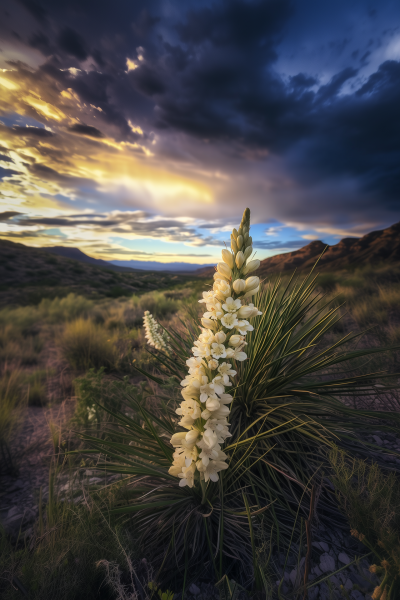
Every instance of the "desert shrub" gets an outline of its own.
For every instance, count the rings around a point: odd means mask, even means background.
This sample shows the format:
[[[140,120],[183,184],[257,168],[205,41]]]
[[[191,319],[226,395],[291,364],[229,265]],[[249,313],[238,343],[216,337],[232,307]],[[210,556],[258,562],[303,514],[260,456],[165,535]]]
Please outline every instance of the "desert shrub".
[[[124,393],[132,387],[127,377],[117,381],[106,376],[104,368],[100,368],[97,372],[93,369],[81,377],[75,379],[74,384],[75,392],[77,399],[74,417],[74,421],[80,426],[87,427],[91,425],[97,426],[113,420],[110,415],[101,407],[104,407],[112,412],[121,408]]]
[[[355,275],[350,276],[338,277],[338,283],[344,287],[353,289],[358,290],[366,287],[367,283],[366,278],[361,275],[353,274]]]
[[[112,340],[104,329],[89,320],[79,319],[67,324],[59,342],[64,358],[68,361],[72,368],[79,370],[87,370],[91,368],[99,369],[101,366],[110,369],[115,368],[117,359],[115,348]]]
[[[142,320],[144,311],[147,310],[153,314],[157,318],[163,318],[178,311],[179,305],[178,301],[174,299],[166,297],[165,293],[159,292],[150,292],[152,293],[147,293],[139,297],[134,295],[131,300],[134,307],[139,309],[141,318]]]
[[[319,274],[318,279],[318,286],[324,290],[330,290],[334,288],[337,281],[337,274],[328,272],[326,273]]]
[[[392,344],[396,344],[396,345],[400,344],[400,326],[393,326],[395,325],[388,327],[388,338],[390,343]]]
[[[23,335],[20,329],[15,324],[10,324],[5,326],[0,326],[0,362],[10,363],[15,362],[24,365],[30,365],[35,364],[38,360],[38,356],[42,350],[43,346],[43,339],[38,335]]]
[[[41,301],[38,307],[38,311],[41,317],[48,322],[53,323],[68,321],[76,319],[79,317],[87,317],[93,308],[93,302],[82,296],[71,293],[63,298],[56,298],[52,300],[46,298]]]
[[[14,371],[4,373],[0,378],[0,458],[2,470],[13,470],[15,469],[9,447],[10,442],[21,420],[26,404],[26,394],[23,394],[21,388],[21,374],[19,370],[12,370]]]
[[[333,481],[337,498],[341,509],[348,519],[352,535],[364,544],[373,555],[370,561],[377,564],[370,566],[370,571],[378,575],[381,580],[380,586],[375,590],[373,598],[379,599],[386,589],[384,599],[391,600],[399,599],[400,591],[400,482],[394,473],[383,472],[376,464],[368,465],[363,461],[349,458],[344,453],[334,449],[330,454],[330,459],[334,475]]]
[[[42,370],[38,370],[34,372],[29,374],[24,377],[25,386],[27,391],[28,399],[28,405],[33,406],[42,406],[47,402],[47,397],[46,382],[48,375],[47,371]]]
[[[386,309],[377,297],[371,297],[356,303],[352,306],[351,311],[354,318],[360,326],[369,325],[373,323],[386,323],[388,319],[387,307]]]
[[[19,332],[20,334],[24,334],[30,331],[30,329],[34,326],[38,319],[38,312],[36,306],[27,306],[25,307],[19,307],[13,308],[7,307],[0,310],[0,327],[12,326],[14,330]]]
[[[400,286],[396,285],[393,285],[389,287],[379,287],[379,301],[382,306],[393,309],[394,308],[399,309],[400,305]]]
[[[20,352],[19,357],[22,365],[30,365],[37,364],[40,354],[44,346],[44,342],[40,335],[31,335],[24,338],[20,343]]]
[[[2,600],[19,600],[21,593],[13,582],[14,577],[20,582],[31,600],[97,600],[110,600],[116,597],[111,587],[107,584],[105,571],[97,563],[104,561],[117,564],[121,575],[128,571],[127,556],[135,556],[133,543],[128,534],[122,534],[116,523],[110,523],[108,509],[116,500],[109,494],[96,495],[94,499],[87,495],[85,503],[76,505],[70,502],[62,502],[55,494],[44,508],[42,518],[36,523],[32,537],[27,544],[16,548],[9,542],[4,533],[0,531],[0,593]]]

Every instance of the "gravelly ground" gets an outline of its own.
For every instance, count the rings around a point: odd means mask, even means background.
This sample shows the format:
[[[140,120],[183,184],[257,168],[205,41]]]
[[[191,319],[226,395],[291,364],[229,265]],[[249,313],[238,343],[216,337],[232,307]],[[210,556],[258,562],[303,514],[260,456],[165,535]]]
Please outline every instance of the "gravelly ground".
[[[49,468],[54,451],[49,424],[53,422],[55,427],[63,430],[74,409],[74,401],[70,399],[51,409],[35,407],[29,407],[25,419],[12,444],[11,451],[17,458],[19,470],[17,476],[1,475],[0,500],[0,519],[6,530],[15,536],[21,530],[29,535],[30,529],[38,516],[38,504],[40,487],[45,500],[48,493]],[[309,580],[312,581],[350,563],[356,555],[361,556],[366,553],[364,548],[345,530],[330,531],[321,524],[313,536],[312,566]],[[348,567],[328,580],[311,588],[309,592],[309,600],[325,600],[345,597],[340,589],[342,585],[350,600],[370,600],[376,581],[368,571],[368,563],[364,561],[359,564]],[[303,579],[304,559],[297,566],[297,556],[293,555],[282,573],[282,593],[286,595],[293,591]],[[203,600],[218,596],[218,592],[212,584],[205,582],[200,582],[191,585],[186,595],[188,599]],[[373,435],[367,436],[366,440],[390,451],[400,453],[400,439],[390,434],[377,432]],[[400,469],[400,458],[392,454],[380,455],[389,466]],[[96,483],[90,472],[87,472],[89,483]]]

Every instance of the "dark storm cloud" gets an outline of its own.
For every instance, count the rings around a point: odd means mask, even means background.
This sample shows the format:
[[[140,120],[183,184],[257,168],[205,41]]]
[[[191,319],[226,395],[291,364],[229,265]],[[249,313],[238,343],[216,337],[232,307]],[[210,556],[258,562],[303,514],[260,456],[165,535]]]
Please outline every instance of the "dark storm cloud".
[[[26,165],[31,174],[45,181],[50,181],[61,184],[66,187],[77,188],[81,186],[91,186],[95,188],[95,183],[93,180],[86,178],[81,178],[62,174],[55,170],[39,163],[35,163],[31,165]]]
[[[44,128],[34,127],[25,127],[21,126],[5,127],[4,128],[0,126],[0,132],[2,129],[6,130],[13,135],[20,137],[29,137],[46,138],[51,137],[55,135],[53,132],[49,131]]]
[[[318,83],[318,80],[314,77],[307,75],[303,73],[299,73],[299,74],[290,77],[290,84],[292,87],[301,88],[307,88],[312,87]]]
[[[307,219],[325,199],[309,199],[305,210],[296,199],[298,192],[341,180],[349,182],[355,191],[349,196],[354,205],[367,210],[380,199],[382,209],[395,209],[400,190],[399,155],[400,125],[398,110],[400,103],[400,64],[395,61],[385,61],[366,78],[361,67],[370,60],[374,50],[383,44],[385,31],[377,31],[373,37],[355,40],[340,28],[330,33],[320,46],[315,45],[312,51],[342,58],[341,67],[329,69],[329,77],[316,68],[309,71],[304,65],[288,77],[276,69],[288,26],[298,18],[313,24],[316,5],[308,1],[301,6],[288,0],[217,0],[213,2],[179,4],[175,1],[167,5],[157,1],[114,4],[112,9],[93,0],[71,0],[67,5],[44,0],[40,4],[30,0],[19,0],[36,20],[26,40],[48,58],[33,76],[44,77],[52,89],[72,89],[79,97],[81,105],[100,107],[93,121],[76,109],[75,117],[88,124],[72,126],[74,133],[96,138],[106,135],[118,140],[137,141],[139,136],[130,129],[129,120],[143,128],[145,141],[154,130],[164,142],[170,134],[179,136],[180,149],[173,156],[166,143],[165,155],[187,158],[194,146],[211,145],[231,173],[255,166],[268,177],[268,169],[274,157],[280,161],[285,180],[291,180],[293,199],[286,210]],[[46,130],[14,126],[13,135],[45,137],[53,134]],[[372,15],[375,23],[381,8],[363,8],[362,13]],[[337,13],[347,15],[347,2],[337,2]],[[126,59],[135,60],[137,68],[127,72]],[[37,30],[38,23],[46,20],[56,25]],[[40,165],[34,165],[33,172],[39,173]],[[97,64],[86,67],[92,59]],[[326,210],[335,213],[336,206]],[[82,70],[70,72],[70,67]]]
[[[371,75],[366,82],[355,94],[337,99],[331,106],[320,109],[313,118],[313,133],[301,148],[301,152],[293,159],[293,166],[299,179],[308,182],[319,178],[351,175],[357,179],[364,191],[380,193],[384,201],[390,203],[397,202],[400,186],[400,123],[398,117],[400,102],[400,62],[388,61],[380,66],[377,72]]]
[[[95,127],[82,124],[75,124],[68,128],[70,132],[72,132],[83,135],[86,135],[90,137],[99,138],[103,138],[104,134],[99,130]]]
[[[169,241],[185,242],[195,242],[196,246],[214,245],[221,246],[222,242],[210,236],[205,237],[198,233],[195,228],[187,225],[176,219],[152,218],[149,214],[143,211],[125,212],[117,212],[99,215],[95,214],[86,214],[50,217],[23,217],[18,219],[18,225],[26,227],[57,227],[73,229],[77,227],[82,227],[105,234],[113,233],[150,235],[154,237],[163,238],[168,237]],[[44,179],[47,170],[41,169]],[[49,176],[56,178],[55,172]]]
[[[72,29],[67,27],[62,30],[58,37],[58,42],[60,49],[64,51],[69,55],[74,57],[81,61],[85,60],[88,56],[88,51],[86,47],[86,44],[82,36]]]
[[[19,175],[21,174],[17,171],[10,169],[4,168],[0,166],[0,180],[5,178],[6,177],[10,177],[14,175]]]
[[[23,214],[15,211],[6,211],[0,213],[0,222],[4,222],[9,220],[13,218],[15,216]]]
[[[54,47],[51,42],[48,36],[47,36],[42,32],[40,31],[35,33],[29,38],[29,42],[30,46],[40,51],[43,55],[47,57],[54,53]]]
[[[14,162],[9,156],[2,154],[0,154],[0,161],[10,162]]]
[[[39,3],[34,0],[18,0],[24,7],[37,21],[41,23],[45,22],[47,17],[47,13],[43,6]]]

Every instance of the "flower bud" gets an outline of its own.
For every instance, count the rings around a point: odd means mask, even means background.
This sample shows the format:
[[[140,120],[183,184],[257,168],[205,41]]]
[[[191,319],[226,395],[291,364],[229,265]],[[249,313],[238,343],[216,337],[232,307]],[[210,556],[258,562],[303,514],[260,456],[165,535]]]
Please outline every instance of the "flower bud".
[[[249,235],[247,231],[243,234],[243,237],[245,245],[246,245],[247,241],[249,237]]]
[[[233,235],[231,233],[231,248],[234,253],[235,254],[236,254],[238,250],[237,246],[236,241]]]
[[[182,466],[176,465],[173,465],[169,468],[168,473],[176,477],[182,472]]]
[[[217,269],[219,273],[229,280],[231,278],[232,274],[231,270],[227,264],[223,262],[219,262],[217,266]]]
[[[213,329],[215,325],[215,321],[212,320],[207,318],[202,318],[201,320],[202,326],[208,329]]]
[[[253,249],[251,245],[249,246],[247,246],[244,252],[244,257],[246,261],[250,256],[252,254],[253,250]]]
[[[231,252],[230,253],[227,249],[223,249],[222,252],[222,258],[224,262],[225,263],[232,269],[234,265],[234,258]]]
[[[178,446],[182,444],[183,439],[185,439],[186,433],[187,432],[179,432],[172,435],[170,442],[174,447]]]
[[[233,228],[232,234],[235,240],[237,240],[238,234],[237,230],[235,229],[237,228]]]
[[[254,309],[246,305],[245,305],[241,307],[238,312],[238,317],[241,319],[247,319],[251,317]]]
[[[252,238],[250,235],[246,243],[246,246],[251,246],[252,244]]]
[[[217,360],[213,359],[211,359],[210,361],[209,359],[208,365],[209,369],[214,370],[216,370],[217,369],[219,364]]]
[[[196,441],[199,435],[199,431],[192,429],[186,433],[185,440],[188,444],[194,444]]]
[[[251,261],[244,267],[243,272],[245,274],[249,273],[258,269],[260,265],[260,261],[256,259]]]
[[[234,281],[232,285],[235,292],[239,294],[245,290],[246,283],[245,280],[241,279],[238,279]]]
[[[218,398],[209,397],[206,402],[206,406],[207,410],[212,411],[214,411],[220,408],[220,403],[218,400]]]
[[[236,253],[236,258],[235,260],[237,268],[240,269],[244,263],[245,259],[245,258],[242,252],[240,251],[238,251],[237,255]]]
[[[214,273],[213,277],[215,281],[222,281],[227,282],[230,280],[227,278],[217,271],[217,272]]]
[[[241,344],[243,339],[243,337],[239,335],[235,334],[236,335],[232,335],[229,340],[229,345],[233,347],[235,347]],[[242,308],[244,308],[243,306]]]
[[[220,331],[221,332],[216,333],[214,337],[218,344],[222,344],[224,343],[226,339],[226,335],[224,332]]]
[[[259,286],[254,289],[249,290],[243,297],[244,298],[248,298],[252,296],[257,294],[259,291]]]
[[[237,246],[239,250],[242,248],[243,243],[243,239],[242,235],[238,235],[237,240],[236,239]]]
[[[245,284],[246,284],[245,289],[246,292],[258,286],[259,286],[259,277],[255,276],[252,276],[247,278]]]

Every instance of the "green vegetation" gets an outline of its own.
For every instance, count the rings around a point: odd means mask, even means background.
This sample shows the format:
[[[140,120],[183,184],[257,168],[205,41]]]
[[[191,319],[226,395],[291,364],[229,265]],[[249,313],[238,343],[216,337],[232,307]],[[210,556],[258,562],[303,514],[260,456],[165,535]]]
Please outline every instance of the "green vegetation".
[[[373,555],[370,571],[380,576],[381,582],[374,592],[373,599],[378,600],[383,593],[385,600],[394,600],[400,596],[400,482],[394,473],[386,473],[381,471],[376,464],[367,465],[364,461],[350,458],[336,449],[329,454],[335,476],[334,481],[337,496],[341,509],[348,519],[351,529],[352,535],[362,542]]]
[[[296,536],[301,535],[298,528],[308,512],[311,491],[310,482],[321,483],[321,467],[328,467],[327,454],[337,440],[350,451],[355,439],[369,429],[384,428],[388,413],[353,410],[342,401],[362,387],[364,396],[375,397],[376,375],[367,373],[355,376],[352,362],[381,351],[381,348],[358,350],[351,347],[359,337],[345,335],[330,345],[325,342],[326,335],[339,321],[338,309],[315,293],[316,281],[306,278],[284,288],[279,280],[267,286],[255,299],[255,303],[263,313],[254,331],[247,335],[249,360],[236,364],[240,385],[233,391],[235,398],[230,416],[232,437],[224,448],[229,458],[229,467],[218,484],[180,488],[169,472],[173,449],[166,442],[175,431],[175,403],[170,389],[173,380],[177,386],[186,374],[186,360],[199,330],[197,321],[189,322],[184,332],[169,331],[174,354],[171,358],[159,354],[159,377],[148,376],[161,387],[157,393],[158,405],[162,410],[155,411],[138,399],[134,389],[124,395],[124,408],[112,412],[120,427],[107,429],[107,437],[101,440],[86,437],[95,450],[104,454],[103,467],[126,476],[141,477],[141,487],[136,491],[132,487],[130,503],[113,510],[118,513],[134,514],[140,543],[153,564],[162,569],[166,584],[175,564],[181,572],[199,576],[200,565],[215,569],[220,579],[229,563],[235,570],[236,576],[245,586],[252,579],[262,585],[256,566],[255,546],[252,540],[253,520],[262,512],[273,539],[272,544],[285,551],[289,546],[296,515],[300,510]],[[320,504],[334,523],[335,515],[330,496],[327,492],[321,495]],[[141,417],[142,425],[128,415],[125,406]],[[166,558],[165,553],[174,538],[174,552]],[[391,414],[393,427],[400,422],[398,415]],[[383,388],[389,391],[392,386],[381,377]],[[196,545],[188,544],[195,538]],[[360,442],[359,452],[364,452]]]
[[[15,465],[10,450],[10,442],[20,422],[26,403],[26,396],[21,394],[20,371],[16,370],[10,372],[4,372],[0,379],[0,471],[15,472]]]
[[[102,296],[72,293],[59,298],[41,298],[35,305],[7,307],[0,310],[0,437],[3,468],[13,468],[10,443],[28,405],[38,407],[65,397],[61,380],[75,381],[70,394],[76,397],[72,439],[66,439],[58,424],[49,422],[54,449],[64,467],[52,470],[47,506],[40,497],[41,515],[29,539],[11,540],[2,532],[0,554],[0,595],[7,600],[23,597],[16,589],[20,583],[32,599],[134,598],[171,600],[173,590],[183,590],[202,575],[217,582],[221,598],[236,598],[245,590],[263,589],[267,599],[275,598],[277,573],[273,556],[295,554],[298,562],[307,555],[305,528],[313,489],[322,487],[318,510],[329,527],[335,527],[340,518],[338,506],[369,551],[374,552],[375,571],[388,591],[396,589],[400,560],[398,540],[399,479],[365,463],[367,451],[362,442],[366,431],[398,428],[398,414],[385,398],[396,397],[399,352],[393,349],[381,355],[383,344],[400,344],[399,308],[400,290],[397,275],[385,269],[326,274],[316,281],[302,277],[287,288],[287,279],[270,278],[254,302],[264,314],[254,320],[255,328],[246,338],[249,360],[236,364],[239,385],[232,391],[231,436],[223,448],[230,460],[218,483],[191,488],[178,486],[179,480],[168,473],[173,450],[168,440],[177,429],[176,409],[190,351],[199,332],[197,299],[209,282],[198,280],[189,286],[172,283],[169,289],[149,291],[150,277],[137,283],[134,293],[120,286],[120,274],[102,272],[110,280],[106,291],[94,276],[89,286]],[[142,326],[144,310],[149,310],[169,332],[173,353],[170,358],[146,346]],[[120,474],[124,480],[100,490],[84,482],[87,472],[101,476],[103,467],[108,474]],[[69,469],[70,481],[79,481],[74,493],[57,490],[57,483]],[[334,472],[337,502],[323,480],[330,468]],[[374,409],[354,410],[351,399],[359,397],[362,386],[362,398]],[[63,270],[63,260],[48,257],[48,266]],[[363,326],[372,327],[364,337],[357,334]],[[301,598],[304,591],[300,580],[297,587]]]
[[[128,533],[124,533],[107,517],[109,506],[115,502],[114,498],[117,492],[96,494],[92,497],[88,496],[85,503],[76,505],[71,502],[62,501],[53,486],[49,502],[45,505],[31,538],[17,549],[13,548],[4,533],[0,531],[0,595],[3,600],[18,600],[21,596],[21,589],[33,600],[69,600],[73,598],[110,600],[116,597],[105,581],[102,565],[98,564],[106,556],[114,563],[128,571],[127,558],[133,554],[134,548]]]
[[[117,360],[116,353],[111,340],[103,329],[88,320],[79,319],[68,324],[65,329],[60,342],[60,346],[64,357],[74,370],[87,370],[91,368],[96,368],[105,367],[111,370],[115,368]]]

